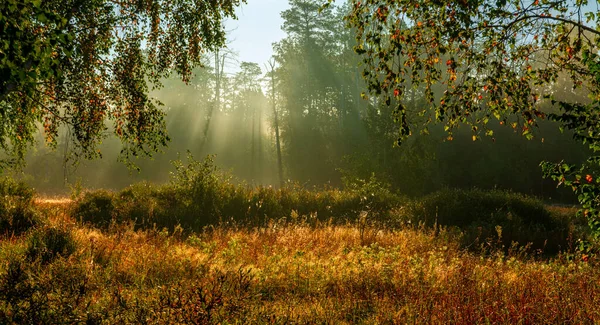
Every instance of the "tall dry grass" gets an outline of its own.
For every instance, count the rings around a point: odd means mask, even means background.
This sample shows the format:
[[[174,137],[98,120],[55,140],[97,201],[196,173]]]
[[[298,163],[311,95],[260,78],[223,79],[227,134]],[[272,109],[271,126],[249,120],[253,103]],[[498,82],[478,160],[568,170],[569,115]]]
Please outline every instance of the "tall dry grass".
[[[301,218],[270,221],[259,227],[226,225],[207,227],[202,231],[186,236],[179,227],[171,231],[156,229],[135,230],[133,224],[115,223],[103,230],[79,224],[66,213],[67,207],[48,204],[41,209],[47,220],[45,225],[21,236],[4,237],[0,242],[0,323],[179,324],[310,324],[321,323],[344,324],[469,324],[482,323],[505,324],[588,324],[600,322],[600,270],[596,258],[577,251],[567,251],[550,258],[520,249],[496,249],[482,240],[480,252],[465,251],[459,230],[405,226],[393,228],[362,219],[340,225]],[[74,244],[74,251],[58,251],[47,258],[31,253],[32,239],[46,228],[59,228]]]

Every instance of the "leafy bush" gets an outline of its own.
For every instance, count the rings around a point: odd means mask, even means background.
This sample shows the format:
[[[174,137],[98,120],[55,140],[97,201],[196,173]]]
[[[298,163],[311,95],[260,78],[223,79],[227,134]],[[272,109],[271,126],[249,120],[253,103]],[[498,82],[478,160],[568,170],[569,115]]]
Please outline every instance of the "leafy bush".
[[[174,162],[175,171],[172,175],[172,180],[169,187],[164,188],[164,192],[178,208],[175,209],[186,224],[197,226],[214,223],[228,216],[222,214],[233,197],[236,189],[231,182],[231,177],[220,172],[214,164],[213,157],[209,156],[202,162],[196,160],[189,154],[187,166],[180,160]]]
[[[382,211],[390,208],[390,202],[397,202],[399,198],[390,191],[390,185],[382,182],[375,177],[373,173],[368,180],[358,179],[351,180],[345,179],[346,188],[354,195],[358,195],[361,201],[361,205],[365,205],[369,210]]]
[[[73,211],[73,216],[83,222],[88,222],[99,227],[107,227],[112,221],[115,216],[114,193],[104,190],[98,190],[91,192],[86,192],[78,199]]]
[[[475,189],[471,190],[445,189],[413,201],[406,205],[398,214],[398,218],[403,222],[409,222],[413,224],[423,224],[430,227],[435,225],[444,226],[456,226],[465,231],[464,241],[468,246],[477,247],[474,243],[488,239],[493,238],[502,245],[509,248],[514,241],[524,246],[530,243],[533,249],[542,249],[546,252],[557,252],[560,248],[564,249],[568,246],[567,238],[571,229],[567,221],[556,218],[546,209],[542,201],[534,198],[516,193],[498,190],[486,191]]]
[[[155,215],[159,215],[164,214],[164,210],[170,208],[168,205],[160,204],[159,195],[158,194],[159,190],[150,184],[145,182],[141,182],[130,186],[118,193],[114,198],[112,207],[115,217],[119,222],[128,221],[134,222],[138,227],[147,228],[151,227],[155,221]],[[125,221],[123,218],[127,218]]]
[[[313,216],[318,219],[325,220],[332,218],[339,220],[355,219],[364,211],[368,211],[379,218],[387,218],[390,209],[400,204],[401,200],[373,177],[367,181],[357,181],[344,190],[327,188],[323,190],[309,190],[296,184],[287,184],[284,188],[278,189],[260,186],[253,188],[243,184],[234,184],[230,176],[219,171],[215,166],[210,156],[202,162],[196,161],[190,155],[187,164],[180,161],[174,162],[175,170],[172,175],[172,180],[168,185],[156,186],[146,183],[135,184],[118,193],[104,191],[88,192],[78,200],[73,214],[76,218],[105,228],[111,221],[124,222],[135,222],[136,228],[166,227],[172,229],[178,224],[188,230],[198,230],[205,226],[231,220],[240,223],[255,225],[261,224],[272,218],[281,218],[290,216],[293,212],[302,216]]]
[[[37,291],[37,286],[30,280],[31,276],[29,272],[30,266],[22,256],[15,255],[11,255],[7,261],[7,267],[6,271],[0,278],[0,314],[0,323],[24,323],[31,322],[31,317],[39,321],[35,314],[38,306],[31,304],[32,298]]]
[[[53,227],[48,227],[37,230],[31,234],[28,240],[27,255],[31,260],[39,259],[42,263],[46,263],[50,262],[58,256],[67,257],[74,253],[76,249],[76,244],[70,231],[66,229]]]
[[[40,224],[41,220],[39,213],[34,207],[33,203],[35,191],[27,186],[23,183],[15,181],[9,178],[2,178],[0,181],[0,235],[9,233],[18,235]]]
[[[406,206],[407,213],[417,220],[431,225],[435,222],[442,225],[465,226],[477,221],[485,221],[498,220],[506,218],[518,220],[530,224],[539,224],[552,227],[556,221],[551,217],[550,212],[546,210],[542,202],[534,198],[511,192],[496,190],[487,191],[476,189],[469,190],[453,189],[445,189],[426,196],[421,199],[415,200]]]

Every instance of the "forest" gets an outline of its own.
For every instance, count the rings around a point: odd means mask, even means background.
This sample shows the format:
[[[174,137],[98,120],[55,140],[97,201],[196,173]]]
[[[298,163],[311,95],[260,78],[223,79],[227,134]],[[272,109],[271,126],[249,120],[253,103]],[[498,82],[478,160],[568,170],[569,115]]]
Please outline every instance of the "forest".
[[[225,26],[245,7],[261,0],[25,1],[7,0],[0,8],[0,324],[433,324],[599,323],[600,177],[598,171],[600,144],[600,31],[600,13],[585,1],[526,1],[290,0],[280,15],[283,38],[272,44],[272,55],[267,62],[242,61]]]
[[[137,181],[167,182],[173,169],[170,162],[189,152],[198,159],[214,154],[218,166],[251,185],[280,186],[288,182],[320,187],[324,184],[341,187],[355,179],[368,179],[373,175],[401,194],[412,196],[424,195],[447,187],[456,188],[505,189],[536,196],[555,203],[573,203],[575,198],[570,192],[557,190],[555,181],[542,179],[541,161],[559,161],[567,157],[572,164],[584,161],[588,154],[587,148],[560,131],[557,122],[541,121],[534,139],[529,141],[509,125],[491,125],[495,137],[473,141],[470,128],[458,129],[451,141],[441,126],[434,126],[425,134],[417,134],[401,146],[394,145],[398,136],[398,124],[393,121],[394,107],[376,98],[366,100],[361,96],[366,90],[359,58],[354,51],[357,42],[352,30],[347,28],[343,18],[348,12],[347,5],[322,11],[320,2],[296,1],[282,15],[286,37],[274,45],[273,65],[236,61],[236,54],[225,48],[201,56],[203,67],[195,69],[187,85],[175,74],[163,80],[164,87],[150,93],[164,104],[166,126],[170,141],[164,151],[149,159],[134,160],[140,169],[139,173],[117,160],[121,147],[117,137],[108,137],[100,147],[102,159],[87,161],[69,144],[69,129],[60,129],[58,148],[48,148],[42,140],[28,153],[26,166],[20,175],[43,194],[66,193],[76,183],[89,188],[121,189]],[[414,115],[427,106],[424,89],[415,87],[406,97],[407,109]],[[583,91],[572,93],[570,80],[566,76],[553,85],[553,92],[580,101],[588,97]],[[225,66],[236,66],[235,73],[227,72]]]

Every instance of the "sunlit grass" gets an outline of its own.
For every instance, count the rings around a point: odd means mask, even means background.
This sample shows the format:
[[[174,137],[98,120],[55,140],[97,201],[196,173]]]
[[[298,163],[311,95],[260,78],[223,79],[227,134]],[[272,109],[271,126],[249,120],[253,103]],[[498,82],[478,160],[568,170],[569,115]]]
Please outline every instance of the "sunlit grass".
[[[550,258],[516,248],[512,250],[482,248],[482,254],[461,248],[461,233],[457,230],[411,226],[391,227],[360,221],[339,223],[274,220],[261,227],[215,226],[185,236],[179,228],[172,231],[157,229],[135,230],[131,224],[113,224],[103,231],[79,223],[69,217],[67,204],[40,202],[46,221],[44,227],[65,227],[76,242],[76,251],[68,256],[59,256],[45,264],[25,256],[30,234],[0,240],[0,287],[16,289],[0,291],[0,323],[60,322],[119,323],[296,323],[376,324],[383,323],[498,323],[502,324],[591,323],[600,321],[600,289],[598,261],[574,250]],[[7,274],[17,266],[24,270],[21,276]]]

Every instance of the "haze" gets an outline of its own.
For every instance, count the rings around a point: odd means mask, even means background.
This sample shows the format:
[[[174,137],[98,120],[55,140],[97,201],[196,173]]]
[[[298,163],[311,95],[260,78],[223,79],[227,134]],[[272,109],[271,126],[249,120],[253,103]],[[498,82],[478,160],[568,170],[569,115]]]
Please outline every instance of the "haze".
[[[343,9],[337,7],[319,14],[320,1],[253,0],[237,10],[239,21],[226,21],[226,28],[231,31],[227,48],[215,53],[206,53],[205,68],[195,69],[195,76],[187,86],[174,76],[164,81],[164,88],[151,93],[163,103],[171,143],[152,159],[135,160],[142,172],[133,171],[117,160],[120,145],[115,138],[108,137],[102,147],[103,159],[92,161],[68,160],[67,134],[63,132],[58,150],[53,151],[40,144],[29,155],[27,168],[20,175],[40,191],[46,193],[65,193],[76,184],[92,188],[120,189],[134,182],[145,180],[160,183],[168,182],[173,169],[171,161],[185,157],[188,151],[200,162],[208,155],[214,155],[219,168],[233,175],[237,182],[277,187],[289,182],[310,187],[336,186],[341,187],[371,180],[380,181],[400,193],[412,196],[421,195],[447,187],[507,189],[570,202],[574,197],[567,191],[557,190],[554,181],[542,179],[539,161],[557,161],[568,155],[574,162],[583,160],[587,152],[584,147],[558,131],[556,124],[542,122],[534,141],[528,141],[511,129],[500,125],[491,126],[497,136],[473,142],[470,130],[459,129],[450,142],[441,127],[430,128],[429,135],[415,135],[399,148],[394,146],[399,128],[393,120],[393,105],[360,98],[366,88],[362,76],[361,58],[353,51],[354,35],[342,22]],[[406,104],[415,111],[425,105],[422,89],[412,89]],[[272,58],[276,58],[275,73],[267,71],[265,63]],[[569,83],[565,80],[555,88],[562,89]],[[585,96],[570,92],[560,96]],[[280,136],[278,156],[277,132]]]

